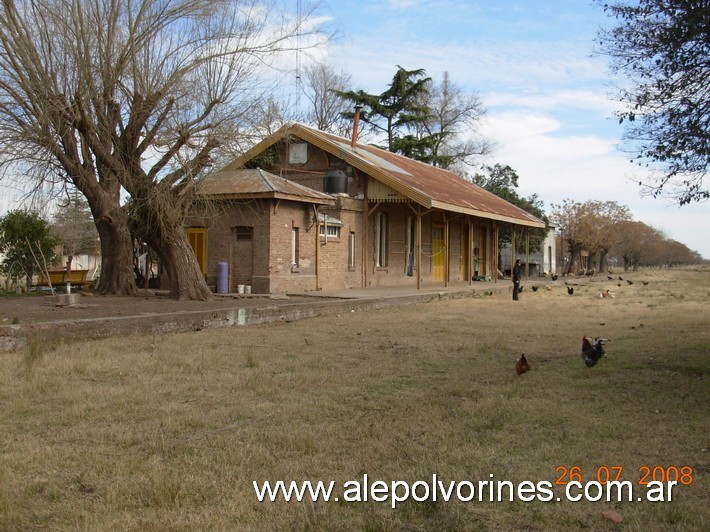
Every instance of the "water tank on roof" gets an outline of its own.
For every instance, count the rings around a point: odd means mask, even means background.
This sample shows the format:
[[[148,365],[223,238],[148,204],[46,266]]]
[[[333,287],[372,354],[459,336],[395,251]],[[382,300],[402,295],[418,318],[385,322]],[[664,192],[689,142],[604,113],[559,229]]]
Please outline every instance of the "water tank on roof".
[[[348,176],[341,170],[330,170],[325,174],[324,181],[324,191],[327,193],[334,194],[343,193],[347,194],[348,190]]]

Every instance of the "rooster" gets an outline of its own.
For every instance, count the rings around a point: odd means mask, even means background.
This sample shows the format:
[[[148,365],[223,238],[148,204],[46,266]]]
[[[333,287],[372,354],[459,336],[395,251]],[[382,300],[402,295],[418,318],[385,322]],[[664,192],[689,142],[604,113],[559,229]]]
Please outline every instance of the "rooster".
[[[517,375],[520,375],[530,370],[532,368],[531,367],[526,358],[524,354],[523,354],[517,362],[516,365],[516,371]]]
[[[567,292],[569,295],[573,295],[574,291],[574,288],[570,286],[567,287]]]
[[[592,338],[584,336],[582,338],[582,357],[586,366],[590,368],[596,365],[601,358],[605,353],[603,345],[604,342],[608,341],[607,339],[599,338]]]

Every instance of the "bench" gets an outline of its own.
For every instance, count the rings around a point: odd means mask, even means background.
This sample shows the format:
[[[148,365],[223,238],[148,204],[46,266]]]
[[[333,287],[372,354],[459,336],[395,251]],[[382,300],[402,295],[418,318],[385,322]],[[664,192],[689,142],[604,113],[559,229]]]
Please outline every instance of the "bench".
[[[51,281],[51,287],[61,286],[64,285],[68,282],[73,286],[81,286],[86,283],[86,279],[89,269],[71,270],[70,269],[68,277],[66,268],[59,270],[50,270],[47,272],[48,276],[43,271],[38,274],[37,286],[49,286]]]

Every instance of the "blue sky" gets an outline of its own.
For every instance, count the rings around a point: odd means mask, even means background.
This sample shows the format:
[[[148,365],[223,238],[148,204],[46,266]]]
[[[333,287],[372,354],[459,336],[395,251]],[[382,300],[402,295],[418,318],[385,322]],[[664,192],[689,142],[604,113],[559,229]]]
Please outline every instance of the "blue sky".
[[[427,74],[438,81],[446,71],[452,81],[466,90],[477,91],[488,111],[482,131],[499,145],[489,162],[511,165],[519,175],[519,193],[526,197],[537,192],[547,211],[566,198],[581,202],[588,200],[615,201],[628,207],[635,218],[663,231],[667,237],[680,241],[710,259],[710,237],[700,229],[710,227],[709,203],[678,207],[665,200],[641,196],[638,180],[647,176],[618,149],[624,131],[612,114],[617,106],[609,97],[613,88],[606,58],[594,54],[595,40],[599,26],[612,24],[601,8],[587,0],[352,0],[327,0],[320,14],[330,18],[329,24],[339,31],[336,40],[328,49],[327,62],[350,74],[355,87],[375,94],[384,91],[399,64],[406,69],[426,68]]]
[[[519,193],[525,197],[537,192],[548,213],[565,198],[581,202],[588,200],[615,201],[630,208],[635,219],[647,223],[710,259],[710,238],[705,230],[710,226],[710,211],[708,203],[678,207],[665,200],[641,196],[637,182],[646,177],[618,148],[623,131],[612,115],[616,104],[608,97],[613,87],[605,58],[593,54],[598,26],[612,23],[600,8],[585,0],[322,0],[317,13],[338,36],[324,52],[327,63],[350,74],[354,88],[377,94],[385,90],[399,64],[406,69],[424,68],[431,77],[439,81],[445,71],[464,90],[477,91],[488,111],[481,132],[497,142],[497,149],[487,163],[509,164],[519,175]],[[0,186],[0,213],[17,206],[13,194]],[[309,0],[297,0],[305,5]]]

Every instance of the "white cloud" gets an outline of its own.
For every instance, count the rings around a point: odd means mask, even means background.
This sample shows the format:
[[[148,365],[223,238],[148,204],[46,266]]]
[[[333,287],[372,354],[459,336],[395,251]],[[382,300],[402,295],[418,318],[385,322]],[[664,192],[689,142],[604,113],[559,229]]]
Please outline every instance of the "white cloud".
[[[610,99],[611,81],[605,58],[591,56],[596,26],[607,18],[600,10],[580,2],[552,3],[545,1],[535,4],[524,2],[500,4],[454,0],[393,0],[381,2],[363,0],[357,4],[358,14],[377,9],[378,16],[368,16],[367,23],[353,23],[351,19],[339,20],[342,36],[331,49],[332,56],[352,77],[354,87],[376,94],[386,89],[398,64],[408,69],[423,68],[435,79],[440,79],[444,71],[449,72],[451,80],[465,89],[478,92],[489,112],[481,128],[482,133],[497,141],[498,149],[489,162],[511,165],[520,175],[520,194],[527,196],[536,192],[547,207],[564,199],[613,201],[628,206],[635,218],[646,223],[662,221],[669,238],[675,238],[710,258],[710,240],[696,229],[710,224],[708,213],[694,206],[668,207],[665,201],[642,196],[638,181],[648,176],[642,170],[628,162],[628,158],[617,148],[623,130],[613,117],[620,105]],[[333,10],[347,9],[347,1]]]

